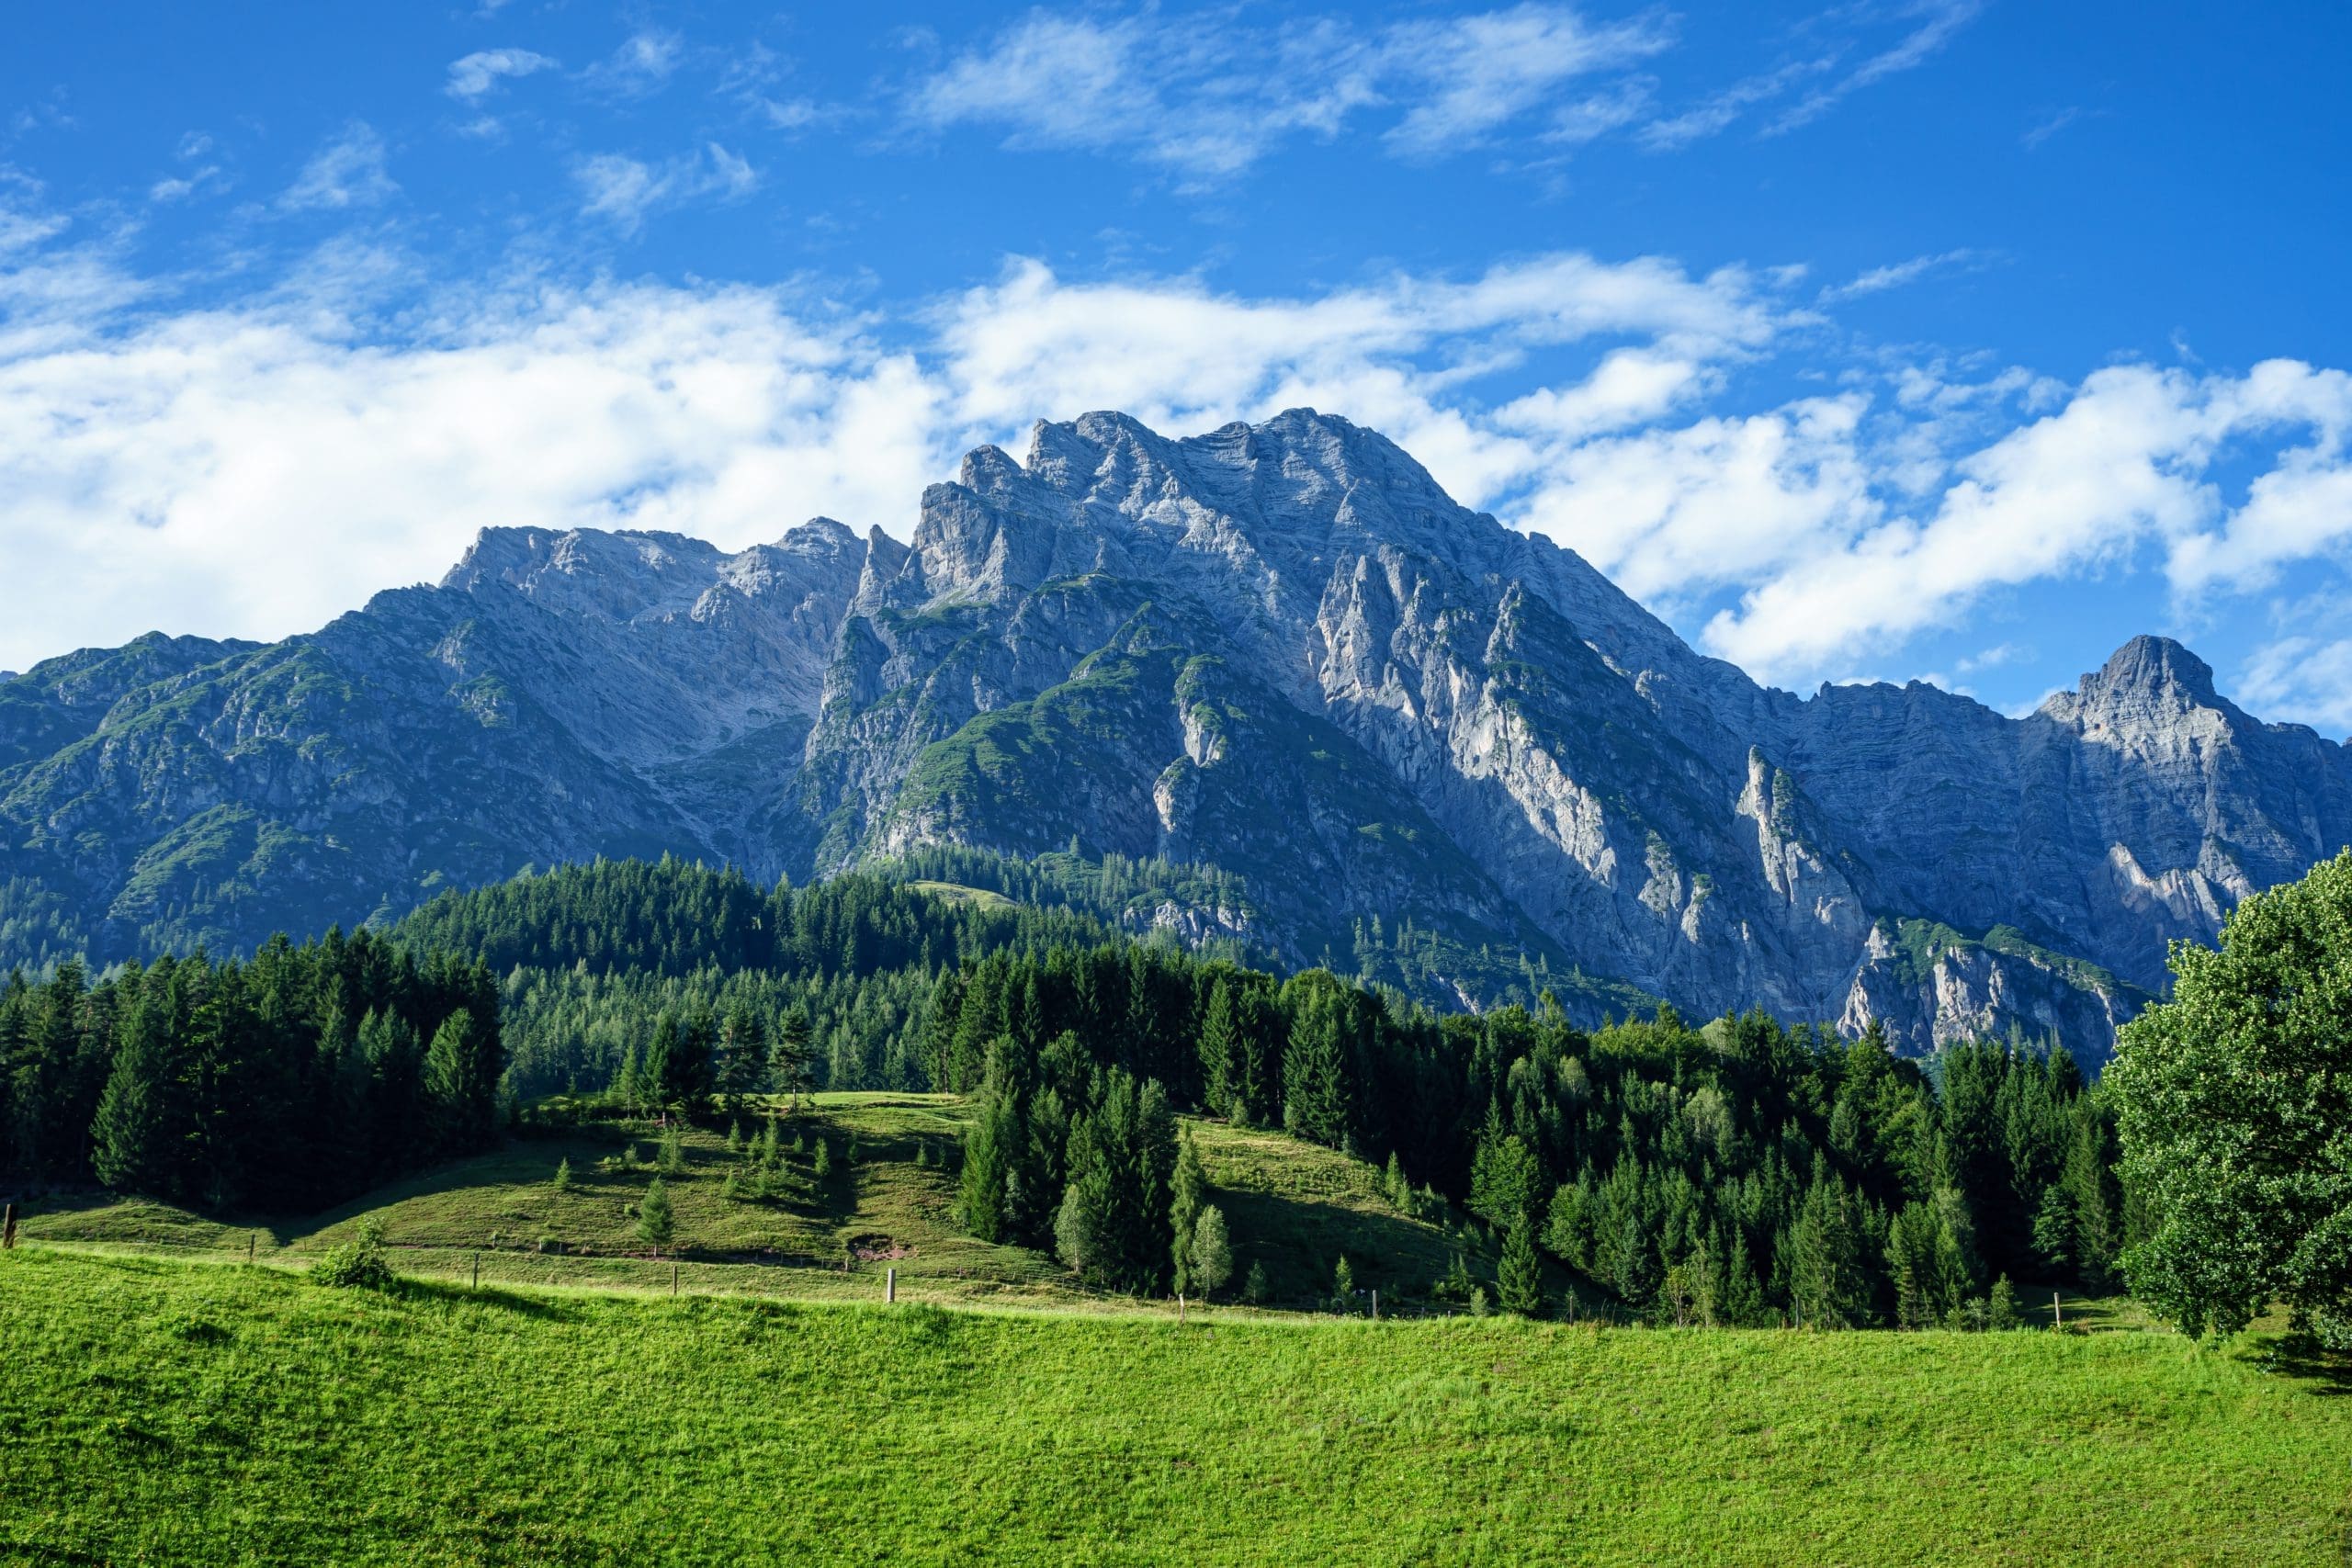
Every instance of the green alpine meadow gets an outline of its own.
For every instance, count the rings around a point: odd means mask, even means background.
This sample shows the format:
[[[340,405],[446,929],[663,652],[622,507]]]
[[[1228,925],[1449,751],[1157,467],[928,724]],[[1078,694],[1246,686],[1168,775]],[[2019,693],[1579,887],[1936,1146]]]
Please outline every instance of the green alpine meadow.
[[[0,10],[0,1568],[747,1568],[751,1565],[1797,1568],[2352,1566],[2352,10],[1971,0],[913,0],[852,7],[706,0],[476,0],[424,6],[122,0]]]
[[[2140,1328],[1978,1335],[1645,1329],[1500,1318],[1403,1322],[1125,1310],[1117,1314],[413,1281],[388,1291],[322,1289],[284,1269],[21,1248],[0,1262],[0,1328],[9,1350],[0,1417],[10,1464],[0,1550],[11,1561],[428,1563],[843,1562],[1156,1563],[1192,1558],[1243,1563],[1980,1562],[2337,1563],[2344,1549],[2352,1408],[2336,1372],[2284,1358],[2268,1334],[2221,1349]]]

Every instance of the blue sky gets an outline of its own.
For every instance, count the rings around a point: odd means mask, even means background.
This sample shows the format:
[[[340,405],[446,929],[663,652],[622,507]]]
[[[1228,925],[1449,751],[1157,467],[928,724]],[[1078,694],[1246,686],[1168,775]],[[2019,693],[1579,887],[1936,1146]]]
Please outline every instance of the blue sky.
[[[641,525],[750,544],[816,512],[907,534],[920,487],[983,439],[1020,450],[1030,422],[1116,405],[1177,434],[1307,401],[1387,430],[1464,501],[1580,549],[1694,641],[1778,683],[1927,677],[2020,711],[2142,629],[2182,635],[2256,712],[2352,731],[2352,383],[2346,213],[2352,213],[2352,25],[2337,7],[1911,3],[1657,8],[1552,5],[776,8],[508,1],[476,6],[10,6],[0,89],[0,668],[146,629],[274,637],[317,624],[379,587],[435,577],[486,523]]]

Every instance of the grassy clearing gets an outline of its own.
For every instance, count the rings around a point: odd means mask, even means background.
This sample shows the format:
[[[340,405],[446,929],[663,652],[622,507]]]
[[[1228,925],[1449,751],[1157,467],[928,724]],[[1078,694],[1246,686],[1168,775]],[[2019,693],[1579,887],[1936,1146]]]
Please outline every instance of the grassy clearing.
[[[1162,1320],[408,1286],[392,1295],[324,1290],[279,1270],[71,1254],[36,1246],[0,1257],[1,1560],[39,1562],[2340,1562],[2352,1487],[2352,1400],[2344,1369],[2278,1361],[2267,1340],[2220,1352],[2155,1334],[1962,1336],[1634,1331],[1486,1320],[1386,1324],[1199,1314],[1184,1329]]]
[[[910,1300],[1100,1308],[1122,1304],[1075,1285],[1053,1260],[1022,1248],[984,1244],[960,1232],[953,1213],[958,1179],[951,1162],[965,1126],[966,1107],[951,1096],[827,1094],[780,1123],[786,1148],[777,1198],[746,1203],[724,1196],[726,1178],[743,1162],[728,1152],[726,1126],[690,1129],[683,1140],[685,1168],[664,1177],[675,1212],[679,1288],[815,1299],[873,1299],[884,1267],[898,1269],[899,1293]],[[404,1272],[471,1280],[478,1262],[483,1282],[668,1290],[672,1265],[637,1236],[634,1210],[653,1177],[659,1129],[640,1124],[585,1126],[560,1136],[516,1139],[496,1150],[379,1190],[329,1213],[290,1223],[221,1221],[145,1201],[101,1196],[44,1199],[31,1206],[23,1228],[31,1239],[102,1245],[121,1250],[170,1249],[298,1265],[353,1234],[363,1215],[379,1217]],[[1236,1238],[1238,1284],[1254,1262],[1264,1269],[1271,1306],[1309,1307],[1329,1296],[1336,1262],[1346,1256],[1364,1290],[1380,1289],[1393,1312],[1425,1293],[1457,1248],[1491,1277],[1490,1246],[1469,1226],[1407,1218],[1381,1196],[1376,1171],[1340,1154],[1275,1134],[1188,1122]],[[568,1159],[573,1186],[558,1192],[552,1178]],[[827,1144],[830,1174],[816,1174],[815,1145]],[[747,1136],[761,1125],[757,1111],[739,1119]],[[632,1147],[635,1161],[613,1167]]]

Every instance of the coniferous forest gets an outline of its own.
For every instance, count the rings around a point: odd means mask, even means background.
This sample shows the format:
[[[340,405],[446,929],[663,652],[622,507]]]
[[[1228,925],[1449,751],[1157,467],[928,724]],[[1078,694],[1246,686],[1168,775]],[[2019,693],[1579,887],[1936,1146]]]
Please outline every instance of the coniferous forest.
[[[90,982],[72,963],[37,985],[16,974],[0,987],[0,1119],[9,1167],[40,1181],[83,1180],[211,1209],[308,1210],[325,1206],[428,1161],[481,1147],[498,1134],[497,1100],[503,1061],[497,988],[481,964],[413,951],[364,931],[297,945],[278,938],[244,962],[167,956]]]
[[[1538,1310],[1544,1253],[1634,1311],[1676,1322],[1917,1326],[1997,1322],[2015,1279],[2108,1284],[2130,1227],[2109,1110],[2064,1051],[2013,1042],[1960,1045],[1926,1063],[1898,1057],[1874,1030],[1858,1041],[1752,1013],[1692,1026],[1670,1011],[1579,1028],[1555,1002],[1446,1016],[1318,968],[1286,976],[1120,933],[1090,910],[934,893],[880,874],[763,892],[738,874],[668,861],[595,863],[438,899],[387,932],[270,943],[247,962],[166,958],[89,983],[70,965],[38,984],[17,976],[0,999],[0,1077],[11,1166],[47,1181],[85,1180],[209,1207],[311,1209],[496,1135],[499,1111],[560,1090],[632,1111],[695,1113],[721,1098],[817,1087],[933,1089],[971,1097],[960,1206],[972,1234],[1054,1253],[1091,1283],[1159,1294],[1184,1281],[1202,1204],[1177,1129],[1180,1111],[1287,1132],[1375,1163],[1400,1210],[1468,1209],[1501,1240],[1503,1305]]]

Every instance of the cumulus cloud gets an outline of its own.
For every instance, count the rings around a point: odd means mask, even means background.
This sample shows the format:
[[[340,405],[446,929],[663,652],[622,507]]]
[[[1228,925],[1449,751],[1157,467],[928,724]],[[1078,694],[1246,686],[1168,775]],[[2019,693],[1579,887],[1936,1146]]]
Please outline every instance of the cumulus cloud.
[[[1384,141],[1401,156],[1430,158],[1476,145],[1503,125],[1536,116],[1569,80],[1619,70],[1667,47],[1664,28],[1649,20],[1594,26],[1570,6],[1532,3],[1464,17],[1408,20],[1372,31],[1331,17],[1264,27],[1148,15],[1107,17],[1036,12],[957,55],[911,85],[902,108],[908,125],[929,131],[972,124],[1000,128],[1011,147],[1129,150],[1196,181],[1237,174],[1296,135],[1332,136],[1360,113],[1392,110]],[[1613,111],[1620,121],[1634,113],[1607,94],[1557,109],[1555,118],[1571,141]]]
[[[2344,492],[2352,384],[2343,373],[2278,361],[2237,375],[2117,365],[2074,385],[2000,372],[1962,384],[1934,365],[1855,377],[1834,393],[1731,411],[1747,370],[1815,318],[1790,276],[1542,254],[1466,276],[1400,273],[1300,296],[1239,295],[1182,277],[1070,281],[1034,260],[896,319],[854,314],[787,287],[477,284],[416,296],[400,256],[326,251],[280,286],[236,306],[185,307],[33,211],[0,272],[0,551],[17,592],[0,637],[0,666],[150,628],[272,637],[316,625],[383,586],[437,576],[482,525],[660,526],[742,546],[819,512],[907,534],[921,488],[982,440],[1019,447],[1030,421],[1117,407],[1176,434],[1310,403],[1389,433],[1464,502],[1559,539],[1765,679],[1849,675],[2005,587],[2158,561],[2180,595],[2234,593],[2352,537]],[[686,183],[730,178],[707,150],[684,174],[643,164],[601,171],[616,222]],[[2249,677],[2248,694],[2285,688],[2292,649]],[[2011,654],[1996,647],[1952,666],[1987,670]],[[1489,397],[1503,369],[1518,395]]]
[[[2279,637],[2258,648],[2245,664],[2235,687],[2240,702],[2263,716],[2308,724],[2335,737],[2352,737],[2352,639],[2297,635]]]
[[[379,134],[365,122],[354,120],[315,153],[278,200],[286,209],[339,209],[379,204],[397,193],[400,187],[389,177],[386,145]]]

